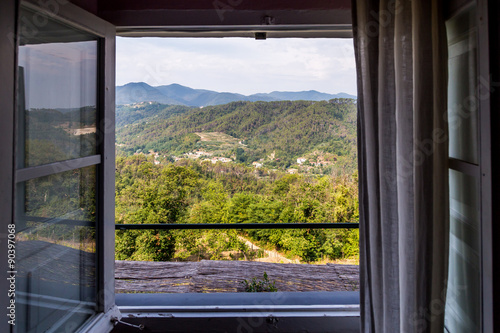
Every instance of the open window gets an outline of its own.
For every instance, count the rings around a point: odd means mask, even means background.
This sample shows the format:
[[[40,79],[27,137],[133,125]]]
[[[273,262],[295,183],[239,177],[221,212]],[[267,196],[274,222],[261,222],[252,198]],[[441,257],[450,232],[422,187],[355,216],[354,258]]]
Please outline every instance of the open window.
[[[240,317],[269,315],[280,316],[286,313],[287,319],[280,319],[280,323],[276,326],[287,331],[284,327],[301,327],[307,329],[307,325],[301,326],[297,323],[297,317],[316,317],[313,321],[317,321],[319,316],[328,317],[321,320],[326,328],[329,320],[333,322],[332,316],[337,316],[338,328],[357,327],[358,303],[359,303],[357,291],[340,293],[339,290],[357,290],[358,281],[344,281],[337,277],[336,267],[322,265],[325,268],[324,282],[319,281],[315,283],[312,272],[308,272],[306,267],[310,265],[283,265],[281,274],[272,274],[278,271],[277,267],[273,273],[267,267],[267,272],[271,280],[275,280],[281,293],[278,296],[273,293],[261,294],[243,293],[242,279],[262,278],[262,274],[266,269],[262,268],[266,263],[250,263],[241,261],[199,262],[200,254],[202,259],[210,259],[210,255],[204,254],[205,244],[195,247],[202,250],[198,252],[198,259],[194,253],[187,253],[197,262],[134,262],[141,261],[141,256],[145,257],[151,253],[141,250],[139,239],[145,245],[148,238],[142,235],[162,236],[162,243],[166,237],[173,234],[180,239],[190,237],[198,239],[205,235],[196,229],[204,229],[212,233],[226,231],[227,229],[243,229],[249,234],[260,234],[263,239],[274,231],[275,235],[283,234],[291,238],[297,234],[296,238],[302,240],[299,233],[307,229],[307,236],[320,238],[323,234],[333,235],[337,232],[354,233],[357,231],[345,229],[348,228],[357,228],[357,218],[350,220],[348,216],[335,220],[331,214],[315,220],[312,217],[278,220],[281,210],[279,199],[271,201],[271,195],[267,201],[262,200],[258,208],[262,209],[261,215],[257,218],[257,212],[253,211],[253,219],[241,217],[240,220],[228,218],[225,220],[219,216],[223,214],[211,208],[216,207],[222,211],[232,204],[236,207],[237,195],[231,195],[235,202],[225,199],[222,205],[215,204],[221,195],[224,198],[229,196],[218,188],[211,189],[215,195],[198,206],[200,218],[179,219],[180,221],[169,221],[163,217],[156,219],[162,222],[154,224],[146,218],[151,215],[145,212],[150,210],[143,209],[141,198],[145,197],[136,193],[149,187],[149,183],[141,183],[142,187],[131,193],[135,187],[124,185],[143,178],[137,173],[127,173],[136,165],[130,159],[135,159],[136,163],[141,157],[145,162],[146,158],[150,159],[145,165],[150,165],[151,169],[181,166],[187,170],[212,170],[199,176],[204,181],[214,173],[220,179],[224,173],[234,174],[235,179],[238,174],[247,175],[247,178],[241,177],[240,181],[249,180],[249,184],[245,184],[246,192],[252,192],[252,182],[259,180],[259,185],[273,185],[267,170],[280,169],[280,175],[287,173],[287,169],[301,174],[288,175],[292,179],[308,176],[309,184],[313,188],[313,185],[320,177],[312,172],[325,172],[326,177],[333,182],[331,175],[333,172],[322,166],[317,167],[307,162],[306,166],[300,155],[295,156],[291,152],[285,158],[292,159],[287,167],[284,160],[285,147],[279,151],[276,149],[276,156],[273,152],[275,149],[267,149],[267,153],[259,151],[252,140],[242,142],[246,138],[238,134],[236,129],[230,131],[227,122],[224,129],[216,130],[224,132],[225,137],[219,137],[220,133],[212,133],[214,136],[229,141],[224,144],[230,147],[223,149],[217,145],[217,140],[200,141],[181,151],[169,145],[175,145],[176,131],[169,135],[165,128],[172,128],[176,126],[169,126],[169,118],[164,119],[159,111],[160,116],[139,119],[126,124],[125,118],[133,114],[139,118],[139,114],[147,114],[150,109],[152,114],[154,109],[159,107],[166,110],[166,106],[159,105],[154,98],[159,98],[148,94],[151,91],[169,89],[169,85],[155,88],[142,83],[130,83],[117,89],[117,104],[128,104],[117,106],[117,149],[120,154],[128,153],[127,162],[121,156],[117,167],[117,253],[118,257],[116,278],[117,288],[117,304],[127,314],[135,316],[123,320],[137,325],[144,322],[147,327],[150,327],[147,323],[152,321],[152,313],[163,312],[174,316],[186,316],[194,322],[202,316],[203,312],[211,312],[209,315],[226,318],[228,322]],[[231,119],[231,123],[246,125],[259,121],[256,115],[262,119],[272,114],[284,113],[289,121],[288,125],[271,123],[283,131],[283,139],[278,142],[289,145],[289,148],[299,150],[303,142],[308,139],[312,141],[318,140],[315,144],[335,144],[330,136],[319,143],[318,133],[338,133],[333,129],[341,123],[333,121],[328,112],[334,114],[334,110],[349,110],[345,120],[349,125],[349,135],[345,135],[352,139],[350,147],[353,153],[351,173],[356,171],[356,104],[352,100],[332,100],[330,101],[291,101],[262,102],[259,98],[256,102],[242,101],[216,106],[199,104],[181,115],[185,116],[182,131],[188,131],[190,135],[196,137],[192,131],[207,137],[209,133],[199,133],[203,130],[193,130],[193,125],[201,124],[204,119],[212,119],[213,116],[218,117],[216,121]],[[203,45],[207,50],[199,50],[200,57],[206,59],[213,51],[210,51],[225,42],[231,46],[229,39],[202,38],[181,41],[164,32],[160,41],[159,38],[137,41],[137,47],[124,47],[128,59],[133,59],[134,65],[141,61],[138,57],[139,51],[129,51],[141,47],[149,51],[145,44],[151,44],[151,49],[155,50],[170,42],[175,45],[182,44],[191,51],[196,45]],[[347,53],[348,50],[336,49],[331,45],[340,46],[329,39],[299,41],[296,40],[286,41],[282,39],[255,41],[252,32],[244,32],[245,40],[237,39],[233,42],[244,45],[244,50],[252,56],[264,54],[255,50],[270,48],[277,44],[288,50],[293,49],[291,46],[298,46],[309,50],[319,44],[323,48],[338,51],[339,54]],[[167,84],[153,79],[162,79],[161,65],[148,60],[146,70],[142,77],[149,77],[154,85]],[[271,62],[258,66],[263,60],[253,62],[249,60],[247,65],[256,72],[254,75],[265,79],[264,73],[268,67],[270,71],[276,70]],[[184,62],[168,52],[162,52],[162,60],[169,64],[169,75],[173,71],[170,62],[190,66],[187,60]],[[319,119],[315,130],[297,125],[298,120],[307,117]],[[247,161],[233,162],[236,156],[231,157],[231,150],[241,148],[249,158]],[[331,160],[323,163],[342,170],[341,157],[331,154],[329,157]],[[211,70],[214,73],[214,82],[219,76],[229,81],[236,81],[234,73],[233,76],[228,76],[228,72]],[[159,183],[153,184],[154,188],[167,185],[167,182],[158,177]],[[279,213],[266,217],[264,210],[269,211],[273,209]],[[263,329],[274,324],[259,323],[260,326],[255,329]],[[291,292],[291,290],[313,290],[314,293]],[[280,73],[283,76],[290,75],[291,70],[286,69]],[[227,45],[223,52],[231,54],[233,50]],[[328,242],[325,241],[313,249],[320,253],[319,248]],[[303,273],[294,275],[290,266]],[[231,248],[235,253],[230,254],[243,256],[237,249]],[[305,185],[301,192],[312,194]],[[217,33],[222,37],[231,34],[222,31]],[[194,94],[197,92],[177,85],[177,89],[186,89]],[[286,326],[286,322],[295,321],[295,326]],[[268,141],[277,140],[270,132]],[[332,63],[338,54],[330,53]],[[295,140],[290,140],[291,134],[284,131],[295,133]],[[219,158],[231,161],[226,163],[216,161]],[[322,58],[327,64],[329,60],[328,55]],[[251,264],[258,264],[243,271],[242,267],[250,267]],[[202,215],[210,215],[214,218],[201,218]],[[248,207],[241,205],[241,210],[248,210]],[[332,206],[328,206],[329,213],[333,213]],[[346,44],[353,42],[349,39],[342,42]],[[185,272],[176,267],[187,267]],[[325,292],[337,287],[336,292]],[[173,136],[173,140],[165,142],[168,137]],[[261,165],[259,167],[252,165],[252,161]],[[248,117],[242,119],[241,114],[248,114]],[[310,90],[310,87],[302,86],[303,90]],[[357,200],[357,187],[353,196]],[[198,87],[211,89],[210,85]],[[181,111],[185,106],[175,106]],[[236,230],[229,230],[234,237]],[[327,270],[331,269],[331,275],[326,275]],[[245,198],[256,199],[247,194]],[[291,57],[300,57],[292,52]],[[170,161],[165,161],[165,156],[170,157]],[[215,61],[208,61],[207,67]],[[196,68],[204,65],[190,65]],[[332,289],[325,289],[327,283]],[[140,81],[143,78],[133,79],[133,81]],[[358,270],[351,266],[346,269]],[[320,128],[330,128],[323,132]],[[154,248],[148,244],[147,250]],[[279,266],[280,264],[270,264],[269,266]],[[204,285],[200,281],[210,281]],[[191,37],[199,36],[192,32]],[[256,68],[262,68],[262,71],[255,71]],[[303,121],[304,126],[308,125],[307,121]],[[206,132],[213,132],[214,130],[207,129]],[[135,251],[126,251],[135,247]],[[220,272],[218,278],[214,272]],[[227,62],[220,62],[229,67]],[[315,36],[311,31],[309,37]],[[325,223],[309,223],[313,221]],[[144,272],[155,270],[149,274]],[[270,120],[260,120],[263,123]],[[287,257],[285,262],[291,262]],[[339,322],[344,321],[344,327]],[[254,178],[253,174],[260,174]],[[341,222],[355,222],[350,224]],[[184,292],[185,294],[171,294]],[[310,267],[319,270],[319,267]],[[335,77],[329,77],[333,81]],[[226,112],[228,114],[217,115]],[[257,203],[249,202],[257,206]],[[307,222],[307,223],[296,223],[296,222]],[[131,177],[132,174],[138,175]]]
[[[17,315],[25,320],[14,330],[35,332],[50,329],[106,330],[110,328],[111,318],[120,316],[115,304],[114,283],[114,42],[115,31],[113,26],[70,4],[42,9],[31,1],[21,2],[19,14],[16,129],[14,209],[18,244],[18,282]],[[247,312],[247,320],[280,313],[287,318],[280,326],[295,327],[305,318],[316,318],[328,326],[332,317],[338,321],[338,329],[357,327],[358,307],[357,294],[352,297],[340,296],[333,306],[329,297],[306,297],[301,300],[287,300],[283,306],[268,306],[270,299],[261,297],[256,305],[254,297],[247,298],[243,305],[238,297],[218,300],[218,304],[227,304],[226,308],[218,308],[229,325]],[[127,310],[150,310],[155,313],[180,311],[196,325],[193,319],[207,320],[206,311],[217,311],[217,303],[202,308],[195,298],[181,304],[178,298],[140,297],[134,299]],[[277,37],[300,36],[349,36],[349,28],[311,28],[276,30],[271,27],[257,33]],[[217,30],[205,32],[212,36],[238,35],[248,37],[257,36],[252,27],[244,28],[240,27],[234,31]],[[263,325],[275,325],[271,322]]]
[[[302,37],[315,35],[326,37],[350,35],[350,1],[312,2],[291,1],[276,11],[259,2],[228,1],[205,2],[195,11],[179,2],[71,0],[79,6],[64,1],[0,0],[0,71],[4,84],[0,90],[2,144],[0,148],[0,210],[2,214],[0,240],[4,250],[9,245],[16,246],[15,266],[10,266],[10,251],[0,251],[0,267],[3,275],[2,290],[16,291],[16,297],[4,295],[0,303],[17,326],[11,326],[6,320],[0,323],[0,331],[44,331],[50,327],[56,330],[108,331],[112,329],[111,318],[121,316],[115,305],[113,263],[114,241],[114,51],[115,25],[122,36],[233,36]],[[452,295],[445,310],[448,328],[492,332],[498,320],[492,313],[500,289],[493,284],[499,270],[494,264],[499,252],[494,240],[499,228],[492,223],[499,208],[496,204],[498,179],[492,172],[498,164],[498,137],[494,129],[499,119],[493,109],[498,108],[498,93],[491,89],[499,79],[498,52],[498,5],[493,1],[477,1],[476,14],[461,1],[448,1],[458,10],[450,15],[450,72],[458,79],[450,84],[450,100],[460,101],[479,92],[478,109],[473,105],[455,133],[450,159],[450,181],[452,188],[452,245],[448,294]],[[260,323],[276,324],[273,318],[262,319],[277,312],[275,306],[238,307],[237,302],[220,309],[218,318],[212,321],[213,307],[208,309],[198,300],[191,300],[185,308],[148,294],[137,303],[150,322],[161,328],[174,310],[178,315],[170,327],[181,331],[204,328],[208,322],[230,329],[242,325],[240,313],[247,313],[245,324],[257,318]],[[311,313],[319,315],[324,308],[280,307],[282,321],[294,329],[300,329],[299,324],[311,327],[327,317],[323,315],[314,323]],[[344,300],[344,304],[328,314],[351,328],[359,315],[356,305]],[[19,235],[18,243],[12,244],[9,239],[14,232]],[[281,21],[274,25],[273,14],[277,13]],[[9,282],[13,274],[17,278],[14,287]],[[130,322],[141,323],[142,318],[131,318]],[[50,72],[43,70],[50,61]],[[99,14],[104,21],[89,13]],[[200,311],[193,316],[193,307]]]
[[[445,327],[448,332],[485,332],[491,329],[487,314],[491,300],[491,281],[488,276],[490,262],[491,232],[490,228],[491,218],[490,184],[491,170],[489,129],[490,123],[490,95],[493,91],[489,81],[488,46],[485,42],[488,35],[485,25],[481,23],[486,11],[486,3],[479,1],[452,1],[446,22],[448,45],[448,69],[449,73],[448,92],[449,164],[450,204],[450,237],[448,285],[445,314]]]
[[[43,8],[28,2],[21,2],[19,9],[17,89],[17,115],[15,161],[14,217],[16,234],[15,253],[16,313],[17,321],[13,332],[70,331],[86,327],[101,330],[112,328],[110,317],[119,315],[114,303],[113,262],[113,248],[111,242],[114,237],[114,164],[114,27],[71,4]]]

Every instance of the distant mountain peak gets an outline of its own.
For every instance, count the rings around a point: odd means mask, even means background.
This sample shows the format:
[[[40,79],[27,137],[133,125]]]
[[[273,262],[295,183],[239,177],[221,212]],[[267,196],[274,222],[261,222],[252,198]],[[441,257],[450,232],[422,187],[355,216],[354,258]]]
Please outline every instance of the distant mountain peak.
[[[313,90],[296,92],[282,91],[274,91],[270,93],[259,93],[246,96],[241,94],[228,92],[219,92],[202,89],[195,89],[175,83],[167,85],[156,86],[152,86],[144,82],[131,82],[121,86],[116,86],[116,105],[129,104],[153,101],[159,103],[175,105],[197,106],[197,107],[213,105],[219,105],[237,101],[261,101],[300,100],[308,100],[315,101],[328,100],[336,98],[351,98],[356,99],[356,96],[351,95],[344,93],[332,94],[324,93]]]

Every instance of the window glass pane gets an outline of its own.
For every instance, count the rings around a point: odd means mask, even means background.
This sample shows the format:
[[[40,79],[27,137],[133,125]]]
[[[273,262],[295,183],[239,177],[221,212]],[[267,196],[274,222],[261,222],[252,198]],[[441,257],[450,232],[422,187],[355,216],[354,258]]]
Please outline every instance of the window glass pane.
[[[477,110],[478,106],[477,83],[477,46],[475,22],[475,10],[473,8],[447,21],[446,25],[448,37],[449,65],[448,108],[448,112],[450,143],[450,157],[477,164],[478,160],[478,114]]]
[[[57,331],[72,331],[95,313],[96,291],[96,278],[95,274],[96,256],[95,230],[96,216],[96,166],[91,167],[69,171],[27,181],[17,184],[16,219],[17,236],[16,247],[17,290],[16,294],[17,306],[16,312],[18,319],[15,328],[17,332],[44,332],[49,329]]]
[[[67,27],[37,13],[22,9],[20,17],[21,25],[20,32],[18,105],[19,122],[18,168],[33,166],[96,154],[96,117],[97,83],[97,42],[96,38]]]
[[[445,322],[449,332],[479,332],[480,322],[480,256],[479,199],[479,185],[475,178],[450,169],[450,254],[448,287]]]

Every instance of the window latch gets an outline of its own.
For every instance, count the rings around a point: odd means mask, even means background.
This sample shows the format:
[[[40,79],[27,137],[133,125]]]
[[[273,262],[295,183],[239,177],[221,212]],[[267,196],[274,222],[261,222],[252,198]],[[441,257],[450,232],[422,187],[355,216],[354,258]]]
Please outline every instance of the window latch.
[[[136,325],[129,323],[125,322],[121,320],[116,317],[112,317],[111,320],[111,321],[115,327],[118,324],[122,324],[127,326],[135,328],[141,331],[144,330],[145,326],[142,324]]]

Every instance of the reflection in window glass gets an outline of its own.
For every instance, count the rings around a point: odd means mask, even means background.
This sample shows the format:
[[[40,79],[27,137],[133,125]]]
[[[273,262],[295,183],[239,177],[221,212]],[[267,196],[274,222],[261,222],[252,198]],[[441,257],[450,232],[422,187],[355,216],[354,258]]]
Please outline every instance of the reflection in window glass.
[[[446,24],[448,36],[449,68],[448,106],[448,113],[450,142],[449,146],[450,150],[449,155],[454,158],[477,164],[478,160],[478,133],[477,129],[478,123],[478,115],[477,110],[478,106],[477,89],[477,45],[476,36],[477,30],[472,25],[475,18],[475,10],[469,10],[449,20]]]
[[[480,322],[480,266],[479,201],[479,186],[475,178],[450,169],[450,248],[449,271],[448,289],[445,322],[449,332],[479,332]]]
[[[91,166],[59,173],[55,167],[52,174],[17,183],[15,212],[16,236],[16,320],[15,332],[62,332],[73,331],[96,313],[96,212],[97,166]],[[47,18],[42,23],[40,14],[22,8],[20,15],[18,69],[18,114],[17,169],[64,161],[96,154],[97,48],[97,39]]]
[[[35,26],[37,14],[23,9],[21,16],[22,27],[20,31],[18,108],[19,112],[19,142],[25,145],[19,145],[18,157],[18,167],[29,167],[96,154],[96,120],[97,66],[97,41],[95,37],[87,35],[50,20],[40,29],[30,30],[30,25]]]
[[[18,316],[23,319],[18,321],[16,328],[17,332],[44,332],[50,328],[65,331],[65,327],[77,327],[94,314],[96,289],[95,265],[96,259],[95,229],[96,217],[96,166],[69,171],[19,183],[17,189],[17,258]]]
[[[450,193],[450,211],[449,272],[445,318],[446,331],[459,333],[480,332],[481,283],[480,278],[480,206],[479,183],[477,178],[450,169],[449,179]],[[475,6],[471,6],[446,22],[448,38],[449,68],[448,101],[449,132],[450,136],[449,151],[450,157],[460,160],[460,163],[478,164],[478,153],[479,149],[478,134],[478,107],[479,99],[477,95],[478,76],[477,69],[477,47],[476,10]]]

